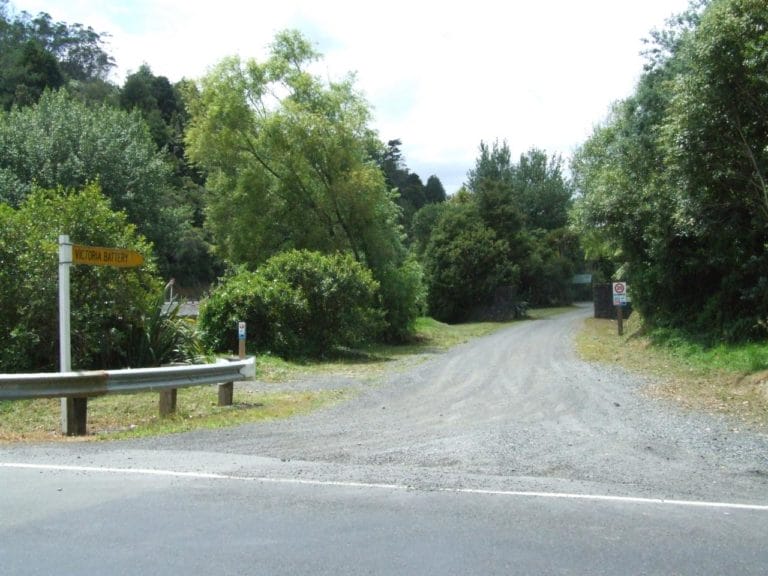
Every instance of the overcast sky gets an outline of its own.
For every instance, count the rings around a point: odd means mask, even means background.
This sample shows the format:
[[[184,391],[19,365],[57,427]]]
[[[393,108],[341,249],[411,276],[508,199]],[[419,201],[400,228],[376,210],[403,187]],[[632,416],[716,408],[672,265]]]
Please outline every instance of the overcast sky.
[[[226,55],[261,58],[277,30],[299,28],[324,55],[322,72],[335,80],[352,71],[357,73],[358,85],[374,109],[375,127],[383,141],[400,138],[407,166],[424,179],[436,173],[450,194],[457,190],[474,164],[480,141],[507,140],[515,158],[533,146],[568,158],[605,117],[612,102],[630,95],[642,69],[642,39],[688,5],[688,0],[477,0],[450,3],[393,0],[373,3],[330,0],[215,1],[175,0],[10,0],[16,11],[48,12],[56,22],[81,23],[111,35],[107,49],[119,65],[114,80],[122,85],[125,75],[147,62],[154,73],[171,79],[198,78]]]

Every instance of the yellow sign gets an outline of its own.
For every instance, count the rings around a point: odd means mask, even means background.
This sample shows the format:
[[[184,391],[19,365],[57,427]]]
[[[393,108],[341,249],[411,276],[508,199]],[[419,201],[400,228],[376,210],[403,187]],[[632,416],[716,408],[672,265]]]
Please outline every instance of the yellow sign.
[[[95,265],[119,267],[139,267],[144,261],[143,257],[140,253],[126,249],[111,248],[79,245],[73,244],[72,246],[73,264]]]

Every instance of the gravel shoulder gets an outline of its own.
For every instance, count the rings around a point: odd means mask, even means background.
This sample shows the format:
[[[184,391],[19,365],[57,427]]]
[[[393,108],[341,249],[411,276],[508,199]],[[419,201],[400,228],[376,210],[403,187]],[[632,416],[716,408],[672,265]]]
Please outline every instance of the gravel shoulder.
[[[682,499],[700,499],[768,504],[768,435],[743,431],[726,419],[688,411],[640,393],[647,382],[620,369],[582,362],[574,354],[571,338],[592,309],[584,308],[557,317],[520,323],[439,354],[397,364],[375,381],[329,375],[280,385],[253,383],[255,387],[292,390],[341,388],[354,390],[350,399],[307,415],[283,421],[125,442],[4,447],[0,461],[57,462],[104,466],[163,467],[184,470],[203,470],[251,476],[403,484],[419,489],[468,488],[495,490],[552,490]]]

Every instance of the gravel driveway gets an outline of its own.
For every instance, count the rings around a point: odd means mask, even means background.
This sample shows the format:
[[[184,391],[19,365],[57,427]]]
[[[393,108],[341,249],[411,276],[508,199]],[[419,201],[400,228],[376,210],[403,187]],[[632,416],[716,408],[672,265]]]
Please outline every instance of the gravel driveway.
[[[377,382],[324,377],[281,385],[287,388],[345,387],[357,390],[352,398],[306,416],[227,429],[116,443],[11,449],[4,458],[69,459],[76,450],[79,463],[159,465],[268,477],[404,484],[420,489],[467,488],[494,490],[549,490],[677,499],[700,499],[768,504],[768,436],[742,430],[734,422],[704,414],[688,412],[664,401],[648,399],[640,393],[645,382],[618,369],[586,363],[576,357],[570,340],[592,308],[582,308],[554,318],[519,323],[491,335],[405,365],[397,364]]]

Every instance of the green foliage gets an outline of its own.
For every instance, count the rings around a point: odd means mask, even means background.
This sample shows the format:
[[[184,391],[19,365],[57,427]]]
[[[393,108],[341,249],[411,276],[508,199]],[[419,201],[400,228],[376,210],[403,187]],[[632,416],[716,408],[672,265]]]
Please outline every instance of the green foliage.
[[[565,305],[571,302],[570,283],[577,264],[582,258],[577,238],[564,228],[571,199],[571,186],[563,175],[560,160],[534,148],[521,156],[518,163],[513,163],[508,145],[497,141],[490,146],[483,142],[474,168],[468,172],[467,185],[444,206],[425,207],[415,215],[412,228],[413,252],[423,259],[429,292],[429,309],[439,319],[458,321],[473,317],[502,317],[513,312],[522,301],[535,306]]]
[[[436,175],[431,175],[428,179],[424,191],[426,203],[440,203],[447,200],[447,195],[442,183]]]
[[[533,306],[542,307],[561,306],[572,302],[571,283],[575,270],[575,263],[582,261],[578,245],[578,237],[573,233],[563,228],[547,232],[539,230],[522,237],[527,240],[530,250],[521,271],[521,284],[524,288],[520,294],[521,298]]]
[[[577,155],[572,169],[582,196],[574,213],[578,227],[587,235],[590,254],[612,257],[632,284],[634,303],[653,326],[668,327],[702,335],[711,340],[761,338],[766,335],[768,268],[768,130],[765,119],[768,108],[768,78],[764,75],[768,46],[768,9],[760,0],[712,0],[671,22],[669,30],[654,35],[657,45],[650,53],[652,59],[633,96],[617,105],[610,119],[594,133]]]
[[[482,141],[480,145],[480,154],[473,169],[468,172],[467,188],[477,195],[481,211],[486,222],[502,234],[515,234],[520,228],[552,230],[564,227],[567,223],[572,194],[571,186],[564,176],[561,158],[556,156],[549,157],[545,151],[533,148],[521,155],[517,163],[512,162],[510,150],[506,142],[495,141],[490,147]]]
[[[177,286],[199,292],[206,288],[223,273],[224,264],[212,253],[209,236],[204,229],[194,226],[184,226],[179,232],[174,248],[173,254],[169,258],[163,271],[164,277],[174,278]]]
[[[115,210],[125,210],[129,221],[156,246],[161,268],[166,274],[172,263],[178,260],[175,250],[190,225],[191,210],[178,201],[171,185],[171,173],[168,165],[148,134],[146,126],[138,113],[131,114],[105,105],[90,108],[64,91],[44,94],[37,105],[22,109],[16,109],[0,117],[0,200],[15,206],[24,199],[35,185],[50,189],[79,189],[92,182],[97,182]]]
[[[480,152],[473,169],[468,170],[466,186],[470,192],[476,192],[484,182],[491,182],[501,186],[507,187],[511,186],[513,175],[511,152],[506,141],[499,143],[497,139],[490,147],[482,140],[480,144]]]
[[[563,175],[562,159],[557,156],[548,157],[545,151],[533,148],[521,156],[513,171],[513,188],[515,192],[517,204],[524,215],[526,226],[530,229],[556,230],[565,227],[568,222],[568,214],[571,204],[572,192],[570,184]]]
[[[515,193],[511,183],[497,180],[483,179],[477,185],[474,195],[474,200],[477,206],[479,214],[485,224],[491,228],[501,237],[511,241],[524,229],[524,215],[515,197]]]
[[[384,339],[389,342],[402,342],[408,340],[413,333],[415,320],[425,312],[426,306],[426,291],[424,283],[422,266],[415,259],[409,258],[396,268],[392,266],[384,269],[377,279],[380,284],[381,299],[385,313],[384,318],[386,327],[383,333]]]
[[[383,327],[383,315],[377,303],[378,284],[367,270],[347,254],[328,255],[307,251],[290,251],[274,256],[255,272],[241,270],[223,280],[202,304],[199,321],[205,342],[215,350],[236,349],[236,328],[239,321],[247,322],[249,344],[257,349],[266,350],[285,356],[316,356],[326,354],[338,347],[361,345],[375,338]]]
[[[485,226],[474,204],[451,204],[442,216],[433,232],[424,256],[424,267],[429,289],[428,302],[430,312],[437,320],[455,322],[466,320],[477,308],[491,303],[497,288],[516,284],[519,271],[508,259],[509,246],[505,240],[499,239],[493,230]]]
[[[174,124],[176,117],[183,113],[183,105],[180,94],[170,83],[166,77],[153,75],[150,67],[144,64],[135,73],[128,75],[120,92],[119,101],[122,108],[128,111],[139,110],[146,121],[155,142],[159,148],[170,147],[174,144]]]
[[[194,321],[180,317],[179,312],[181,303],[177,300],[165,303],[164,296],[161,292],[144,313],[140,315],[138,323],[131,326],[125,353],[125,360],[128,365],[136,367],[158,367],[165,364],[178,363],[199,363],[207,359],[207,354],[198,336]]]
[[[371,153],[379,146],[375,133],[369,128],[370,112],[367,102],[356,92],[351,77],[339,82],[328,82],[305,71],[319,57],[308,41],[295,31],[280,32],[273,43],[270,57],[262,63],[231,58],[224,60],[203,79],[199,91],[187,91],[192,118],[186,138],[188,156],[208,173],[206,184],[210,192],[206,221],[221,255],[236,264],[244,264],[252,269],[273,255],[289,249],[316,250],[325,253],[350,252],[356,261],[369,268],[381,286],[388,321],[406,324],[389,326],[388,333],[400,333],[411,321],[393,307],[403,310],[402,303],[387,297],[399,290],[384,288],[395,270],[402,268],[406,256],[398,224],[399,210]],[[418,307],[408,304],[404,309],[412,310]]]
[[[0,372],[18,372],[57,369],[59,359],[58,340],[58,236],[66,232],[74,243],[127,248],[141,252],[146,263],[138,269],[122,269],[92,266],[73,266],[71,272],[72,366],[77,369],[116,368],[131,362],[127,354],[129,334],[142,323],[142,317],[150,307],[159,289],[150,245],[136,233],[135,227],[128,223],[124,214],[111,211],[108,202],[94,184],[79,193],[70,193],[34,190],[16,210],[0,203]]]
[[[405,181],[409,173],[403,157],[401,149],[402,143],[401,139],[394,139],[388,141],[383,150],[378,151],[377,160],[385,177],[388,188],[399,188]]]
[[[428,245],[433,231],[446,208],[447,203],[432,203],[427,204],[414,214],[410,230],[409,236],[411,243],[411,249],[418,258],[422,257]]]
[[[249,346],[258,350],[267,350],[271,341],[271,334],[268,319],[268,312],[265,302],[272,299],[270,292],[275,291],[289,292],[289,286],[274,286],[264,281],[253,272],[241,268],[226,275],[200,304],[198,323],[203,343],[206,347],[215,351],[227,351],[232,354],[238,349],[237,334],[238,322],[246,322]]]
[[[172,163],[175,183],[179,189],[204,184],[203,176],[187,163],[185,157],[184,133],[189,117],[184,102],[183,92],[194,92],[194,84],[188,81],[183,81],[173,86],[165,76],[155,76],[149,66],[144,63],[136,73],[128,75],[119,94],[119,106],[129,112],[136,110],[140,112],[158,149],[166,152],[168,160]]]
[[[425,187],[419,176],[414,173],[408,173],[403,182],[397,188],[399,193],[398,204],[402,211],[403,217],[402,222],[405,227],[409,226],[415,212],[425,205],[426,201]]]
[[[400,222],[406,230],[410,229],[415,213],[428,204],[446,201],[446,194],[441,182],[437,176],[430,176],[425,186],[418,174],[412,172],[408,169],[400,149],[402,143],[400,139],[389,140],[383,150],[374,150],[373,155],[382,171],[388,188],[399,192],[396,200],[401,212]]]
[[[4,56],[5,73],[0,90],[0,104],[5,109],[10,109],[12,105],[21,106],[27,106],[35,103],[46,89],[53,89],[61,87],[65,82],[64,77],[54,56],[44,50],[40,43],[30,40]]]
[[[173,250],[161,264],[165,276],[174,278],[179,286],[192,291],[199,291],[210,284],[221,273],[223,266],[213,255],[210,234],[203,229],[205,203],[204,176],[186,161],[185,155],[184,132],[189,119],[182,95],[185,91],[194,94],[194,85],[186,81],[173,86],[165,76],[155,76],[148,65],[143,64],[136,73],[128,75],[119,95],[119,106],[129,112],[137,111],[143,118],[158,150],[162,151],[172,173],[170,181],[174,189],[173,202],[185,208],[184,223],[174,238]]]
[[[0,106],[7,111],[14,105],[27,106],[35,103],[46,89],[56,89],[68,83],[84,95],[88,91],[82,86],[104,82],[115,62],[102,48],[104,42],[100,34],[80,24],[69,25],[63,22],[53,22],[49,14],[41,13],[34,18],[24,11],[18,16],[11,16],[7,0],[0,0]]]

